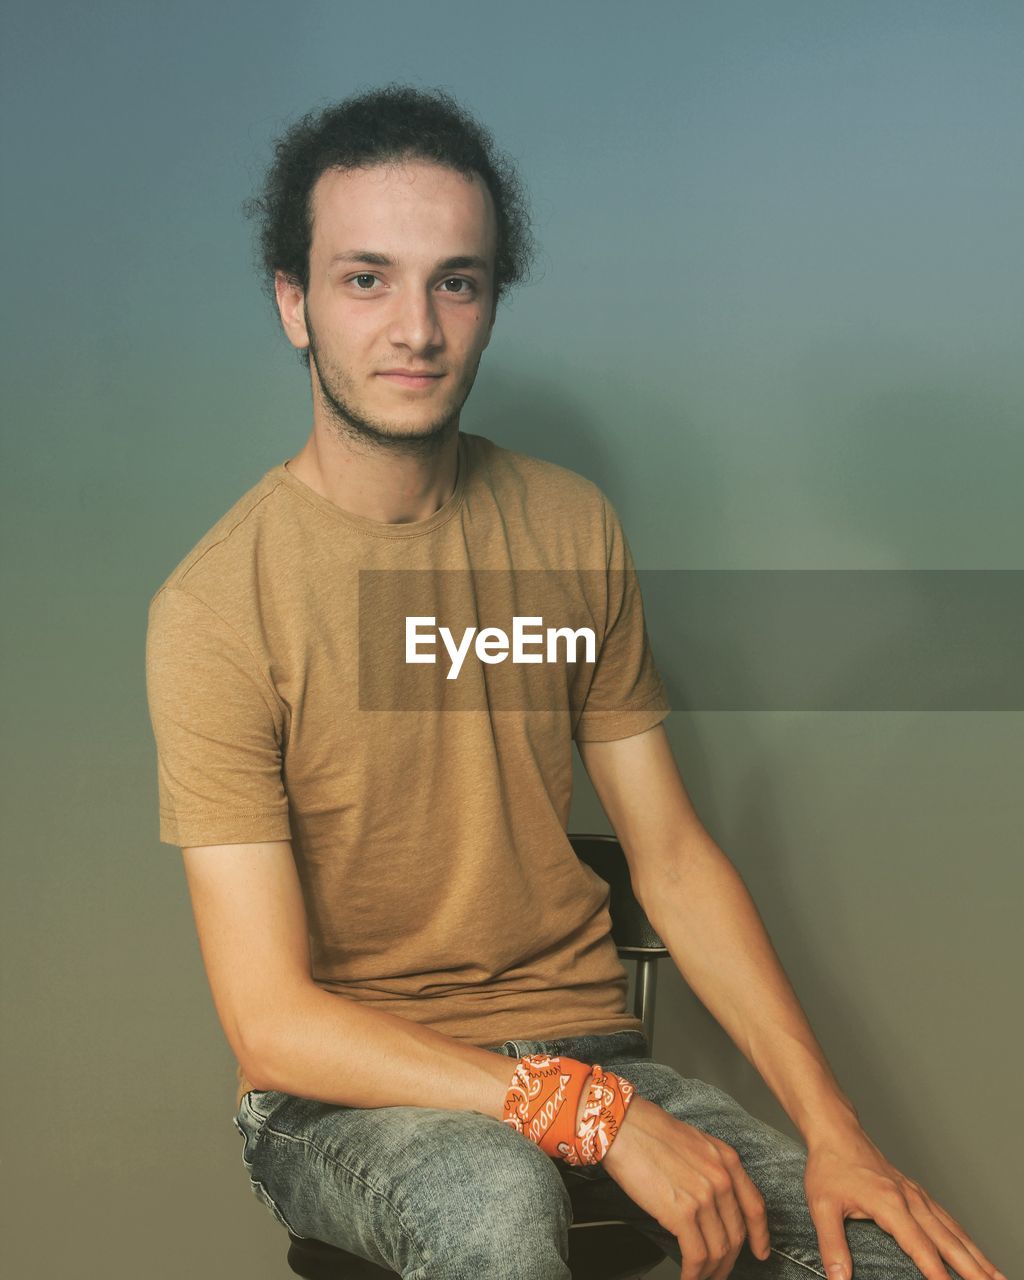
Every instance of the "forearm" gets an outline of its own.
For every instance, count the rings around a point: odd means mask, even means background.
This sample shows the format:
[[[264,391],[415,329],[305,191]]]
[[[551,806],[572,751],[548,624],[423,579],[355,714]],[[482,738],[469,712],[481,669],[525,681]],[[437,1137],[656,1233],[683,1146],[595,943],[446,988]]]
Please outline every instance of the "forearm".
[[[431,1028],[331,993],[311,983],[295,992],[259,1032],[243,1067],[254,1088],[280,1091],[333,1104],[365,1108],[405,1105],[471,1110],[500,1119],[515,1063],[511,1058],[456,1040]]]
[[[674,862],[672,875],[665,872],[642,890],[641,899],[649,917],[687,983],[761,1075],[807,1142],[858,1122],[854,1106],[841,1089],[799,1003],[742,877],[710,837]]]

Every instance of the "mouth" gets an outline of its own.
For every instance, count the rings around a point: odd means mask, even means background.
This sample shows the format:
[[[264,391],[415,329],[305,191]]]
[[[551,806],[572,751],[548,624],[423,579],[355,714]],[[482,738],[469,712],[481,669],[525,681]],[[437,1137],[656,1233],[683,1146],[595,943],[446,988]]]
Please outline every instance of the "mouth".
[[[442,374],[432,374],[382,373],[378,375],[397,385],[413,388],[425,388],[439,381],[446,375]]]

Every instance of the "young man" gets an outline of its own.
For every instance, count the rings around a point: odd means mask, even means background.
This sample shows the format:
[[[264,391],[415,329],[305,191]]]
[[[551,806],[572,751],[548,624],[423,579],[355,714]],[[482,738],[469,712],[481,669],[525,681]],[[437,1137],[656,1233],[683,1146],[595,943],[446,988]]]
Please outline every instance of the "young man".
[[[824,1059],[742,881],[690,806],[662,725],[669,708],[650,650],[630,552],[614,509],[594,484],[573,472],[459,431],[459,416],[492,333],[499,299],[525,272],[531,241],[516,176],[484,131],[446,95],[390,86],[305,118],[282,140],[258,201],[263,262],[282,326],[310,372],[314,422],[303,449],[262,476],[178,565],[151,600],[146,673],[159,762],[161,840],[181,847],[203,955],[220,1021],[239,1064],[236,1120],[254,1192],[291,1231],[343,1247],[406,1277],[565,1277],[571,1188],[587,1181],[610,1213],[632,1219],[681,1261],[683,1279],[816,1274],[864,1280],[999,1276],[961,1227],[868,1139]],[[584,602],[597,627],[597,658],[544,683],[543,706],[492,705],[491,667],[472,665],[470,705],[390,703],[376,643],[397,614],[432,620],[449,582],[481,593],[484,571],[592,574]],[[726,1093],[651,1060],[610,935],[604,887],[575,857],[567,838],[573,740],[625,851],[636,893],[687,981],[766,1080],[803,1135],[808,1149],[748,1114]],[[614,1070],[625,1103],[603,1158],[584,1170],[505,1121],[515,1060],[535,1065],[548,1057]],[[590,1095],[582,1086],[570,1109],[580,1123]]]

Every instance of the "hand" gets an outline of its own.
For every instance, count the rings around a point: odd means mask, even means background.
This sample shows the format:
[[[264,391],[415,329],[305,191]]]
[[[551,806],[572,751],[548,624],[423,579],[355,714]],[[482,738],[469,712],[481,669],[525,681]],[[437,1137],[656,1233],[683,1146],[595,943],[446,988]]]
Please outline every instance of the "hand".
[[[871,1219],[891,1235],[928,1280],[949,1280],[943,1259],[965,1280],[1006,1280],[957,1222],[914,1181],[898,1171],[859,1127],[853,1127],[809,1144],[804,1180],[807,1203],[818,1236],[819,1248],[829,1280],[850,1280],[854,1274],[843,1223],[845,1218]]]
[[[743,1167],[735,1150],[728,1144],[676,1118],[648,1100],[634,1094],[619,1131],[603,1160],[604,1168],[626,1193],[678,1239],[683,1261],[681,1280],[727,1280],[749,1232],[752,1251],[763,1260],[770,1255],[766,1210],[762,1196]]]

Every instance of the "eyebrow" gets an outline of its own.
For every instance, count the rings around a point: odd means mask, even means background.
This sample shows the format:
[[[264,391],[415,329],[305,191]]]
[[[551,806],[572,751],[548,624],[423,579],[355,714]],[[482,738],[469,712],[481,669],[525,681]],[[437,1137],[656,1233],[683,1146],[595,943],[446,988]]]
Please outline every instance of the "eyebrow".
[[[339,262],[361,263],[389,267],[400,265],[396,261],[382,254],[367,250],[349,250],[333,256],[328,265],[332,266]],[[444,270],[471,269],[475,268],[486,271],[489,267],[488,261],[477,255],[460,255],[447,258],[437,264],[437,269]]]

